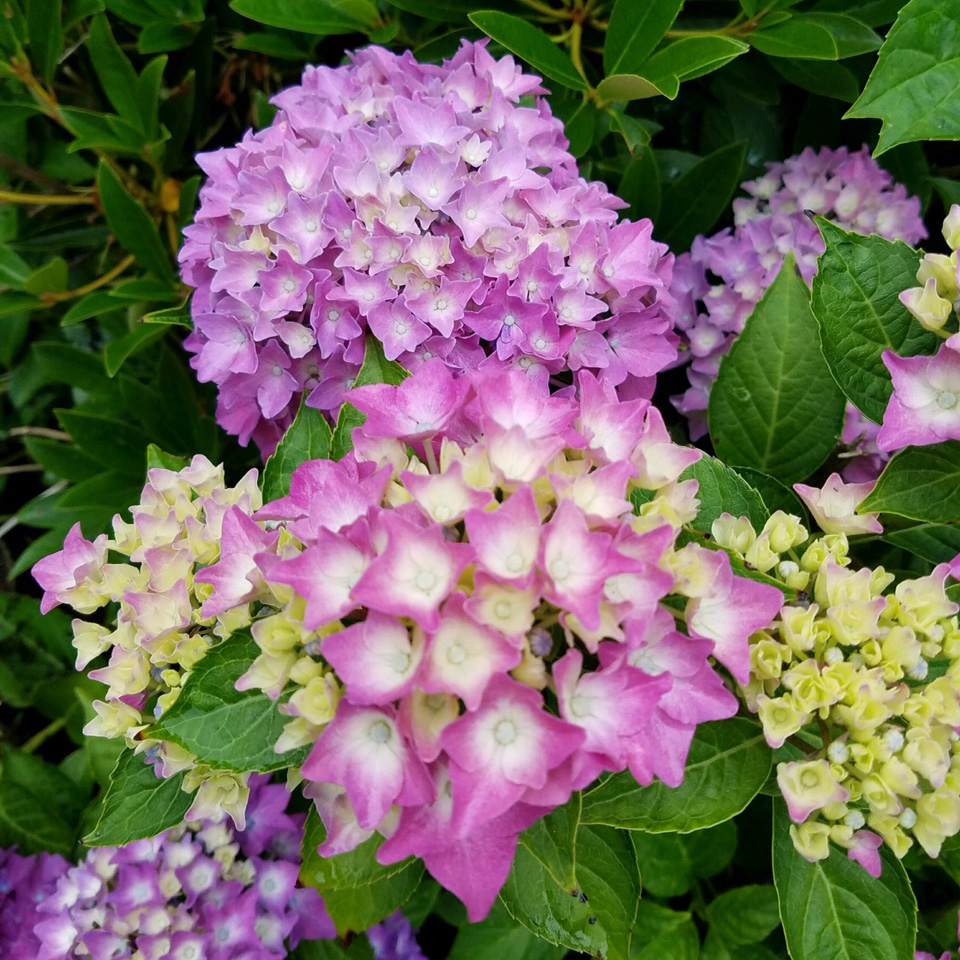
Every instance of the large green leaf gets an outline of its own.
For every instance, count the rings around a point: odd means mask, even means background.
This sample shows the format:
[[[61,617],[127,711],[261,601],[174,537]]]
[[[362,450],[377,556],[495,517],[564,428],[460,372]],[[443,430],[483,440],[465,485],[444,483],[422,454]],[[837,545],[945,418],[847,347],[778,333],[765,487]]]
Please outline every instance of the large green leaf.
[[[823,355],[837,382],[847,397],[858,409],[875,422],[880,423],[892,390],[891,378],[880,357],[886,349],[904,357],[934,352],[939,341],[936,335],[923,329],[900,302],[899,293],[916,283],[919,254],[901,241],[892,242],[875,235],[867,237],[844,231],[819,216],[817,222],[826,247],[813,282],[812,308],[818,323]]]
[[[718,378],[711,392],[708,411],[711,438],[718,457],[731,465],[750,467],[789,483],[805,479],[827,458],[835,446],[842,428],[845,400],[821,354],[816,323],[808,302],[809,291],[796,271],[793,256],[788,255],[779,274],[747,321],[744,330],[721,363]]]
[[[737,828],[734,820],[727,820],[713,827],[686,834],[672,833],[647,833],[640,830],[630,831],[645,892],[653,896],[667,899],[688,894],[696,879],[711,877],[725,870],[733,857],[737,844]]]
[[[642,74],[655,82],[665,76],[673,76],[682,81],[696,78],[718,69],[749,50],[749,45],[743,41],[732,37],[714,36],[691,36],[681,38],[666,45],[643,64]]]
[[[904,867],[885,845],[881,847],[882,873],[876,880],[841,850],[833,846],[827,859],[812,864],[797,852],[789,835],[790,824],[784,802],[777,800],[774,814],[773,867],[781,918],[791,960],[913,960],[917,928],[916,900]]]
[[[230,6],[239,14],[261,23],[290,30],[319,35],[331,35],[362,32],[372,23],[370,9],[375,20],[377,10],[371,3],[337,2],[333,0],[231,0]]]
[[[877,512],[892,513],[912,519],[937,523],[955,522],[960,515],[960,442],[949,441],[944,443],[921,447],[908,447],[894,456],[883,471],[874,489],[859,508],[860,512]]]
[[[774,57],[787,57],[801,59],[836,60],[840,55],[838,45],[829,28],[817,22],[797,16],[791,16],[768,26],[764,26],[748,35],[749,43],[762,52]]]
[[[307,747],[277,755],[274,747],[283,730],[285,719],[277,708],[277,703],[260,691],[237,691],[235,685],[261,651],[248,631],[238,631],[208,652],[192,671],[180,695],[153,730],[153,736],[174,741],[195,755],[199,762],[240,773],[273,771],[299,765],[305,758]]]
[[[329,457],[333,436],[329,423],[319,410],[306,406],[304,397],[296,417],[285,433],[275,453],[268,459],[263,472],[262,488],[264,502],[268,503],[289,494],[291,476],[297,467],[308,460],[323,459]]]
[[[705,157],[680,176],[663,193],[658,224],[657,238],[678,252],[687,250],[697,235],[707,233],[727,207],[739,183],[746,153],[746,144],[741,141],[724,146]]]
[[[34,71],[49,85],[52,81],[55,69],[63,50],[62,0],[25,0],[24,4],[30,48],[30,58]],[[12,12],[5,15],[11,17]]]
[[[479,923],[462,924],[447,960],[525,960],[560,960],[567,955],[565,948],[558,947],[535,936],[511,917],[499,899],[494,904],[488,917]]]
[[[326,831],[315,809],[311,808],[304,828],[303,841],[303,858],[299,877],[304,884],[316,888],[323,897],[327,910],[341,935],[351,932],[362,932],[394,913],[414,894],[423,874],[423,862],[411,858],[389,866],[381,866],[376,859],[376,853],[384,839],[376,834],[352,851],[329,858],[320,857],[316,849],[325,839]]]
[[[698,960],[700,953],[700,940],[698,931],[689,912],[672,910],[645,899],[640,902],[637,917],[633,960]]]
[[[960,552],[960,524],[947,524],[925,523],[903,529],[892,529],[887,525],[883,538],[887,542],[906,550],[934,564],[951,562]]]
[[[709,534],[714,520],[726,512],[738,517],[747,516],[756,530],[761,529],[769,516],[769,512],[760,493],[734,470],[715,458],[704,453],[701,459],[684,470],[679,480],[696,479],[699,483],[698,497],[700,501],[699,511],[691,526]]]
[[[921,140],[960,140],[960,0],[910,0],[900,11],[896,22],[887,35],[876,64],[860,97],[847,113],[847,117],[875,117],[884,121],[875,153],[882,153],[900,143]]]
[[[671,100],[676,98],[679,88],[679,82],[676,76],[670,75],[661,76],[656,81],[634,74],[616,74],[604,78],[597,87],[597,93],[604,101],[626,101],[661,96]]]
[[[172,285],[175,280],[169,256],[164,247],[156,224],[141,202],[133,198],[106,161],[101,161],[97,175],[97,187],[106,220],[120,244],[134,256],[141,265],[161,279]]]
[[[726,891],[712,901],[707,907],[706,916],[712,928],[726,941],[733,944],[746,944],[759,943],[780,925],[776,890],[772,885],[764,884],[739,887]]]
[[[586,90],[586,84],[568,56],[552,43],[545,33],[525,20],[499,11],[483,10],[469,14],[469,18],[473,24],[508,50],[520,57],[547,78],[575,90]]]
[[[607,76],[635,72],[648,58],[673,23],[683,4],[683,0],[617,0],[611,13],[603,50],[604,69]]]
[[[192,796],[181,789],[184,773],[179,773],[167,779],[159,778],[152,766],[130,750],[123,750],[111,775],[100,818],[95,828],[83,841],[90,846],[121,846],[134,841],[154,836],[181,823],[192,803]]]
[[[42,801],[32,792],[20,784],[4,778],[0,782],[0,847],[7,848],[16,846],[23,855],[48,851],[67,856],[71,854],[75,840],[74,830],[56,813],[56,807],[48,796]]]
[[[684,780],[678,788],[670,788],[657,781],[647,787],[640,786],[629,773],[615,774],[583,793],[582,823],[605,824],[631,830],[642,830],[652,833],[671,832],[688,833],[721,823],[741,812],[760,790],[770,773],[772,754],[756,724],[744,719],[734,718],[699,726],[690,749]]]

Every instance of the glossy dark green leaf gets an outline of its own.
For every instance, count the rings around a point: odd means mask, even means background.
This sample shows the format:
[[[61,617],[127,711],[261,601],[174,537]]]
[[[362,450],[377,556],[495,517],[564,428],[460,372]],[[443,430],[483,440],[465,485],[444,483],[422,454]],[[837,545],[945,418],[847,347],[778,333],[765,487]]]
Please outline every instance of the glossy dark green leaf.
[[[883,537],[886,542],[906,550],[934,564],[949,563],[960,554],[960,525],[951,524],[923,523],[903,529],[891,529],[888,524]]]
[[[123,420],[77,410],[59,410],[55,413],[62,427],[86,454],[109,468],[142,478],[145,461],[145,452],[149,438],[141,431]]]
[[[488,917],[481,922],[461,925],[447,960],[537,960],[562,960],[566,955],[565,948],[555,946],[535,936],[511,917],[501,901],[496,900]]]
[[[111,312],[126,309],[126,306],[110,296],[108,292],[97,290],[75,301],[71,307],[66,311],[61,319],[61,326],[68,326],[90,318],[102,316]]]
[[[806,523],[807,509],[795,492],[789,487],[780,481],[762,472],[745,467],[737,467],[737,473],[760,494],[767,508],[771,513],[779,510],[799,517]]]
[[[3,778],[0,782],[0,847],[7,848],[16,846],[21,854],[27,855],[46,851],[67,856],[71,854],[75,841],[74,830],[56,813],[53,804],[38,802],[37,796],[20,784]]]
[[[121,245],[133,255],[140,264],[160,279],[173,284],[174,276],[169,256],[163,244],[156,224],[141,202],[133,198],[107,163],[101,161],[97,176],[97,186],[106,219]]]
[[[107,344],[104,350],[104,365],[108,376],[114,377],[129,358],[155,342],[165,334],[165,327],[158,325],[141,325],[136,327],[124,336]]]
[[[654,897],[671,898],[687,894],[697,878],[708,878],[725,870],[733,857],[737,844],[737,827],[732,819],[712,827],[686,834],[672,833],[653,834],[638,830],[630,833],[643,883],[644,892]]]
[[[773,869],[783,928],[792,960],[832,960],[836,958],[869,958],[873,960],[914,960],[917,926],[916,900],[904,867],[885,845],[880,848],[883,869],[879,878],[873,878],[857,863],[849,859],[844,851],[832,845],[828,859],[810,863],[796,851],[789,833],[790,823],[784,802],[776,800],[774,818]]]
[[[189,46],[197,36],[196,29],[184,24],[154,22],[147,24],[140,32],[137,42],[137,49],[142,54],[150,54],[175,51]]]
[[[262,488],[264,502],[268,503],[289,494],[291,476],[296,468],[308,460],[325,459],[329,457],[333,438],[331,427],[325,417],[319,410],[309,407],[302,400],[300,408],[293,422],[284,434],[276,451],[267,461],[263,471]]]
[[[772,754],[756,724],[743,719],[734,719],[699,725],[691,746],[684,779],[678,788],[670,788],[657,781],[647,787],[640,786],[629,773],[615,774],[583,793],[582,823],[606,824],[629,830],[642,830],[652,833],[670,832],[687,833],[722,823],[739,813],[757,794],[766,781],[771,768]]]
[[[840,55],[837,42],[827,27],[811,20],[807,20],[799,16],[791,16],[770,26],[761,25],[759,29],[748,35],[748,41],[756,49],[773,57],[787,57],[799,59],[836,60]]]
[[[470,13],[469,18],[472,23],[508,50],[523,59],[546,78],[575,90],[586,90],[586,84],[567,55],[548,39],[545,33],[527,21],[499,11],[485,10]]]
[[[11,748],[3,749],[0,759],[3,781],[17,783],[33,795],[38,806],[53,807],[52,813],[69,827],[71,836],[75,834],[75,828],[90,798],[91,791],[90,786],[75,782],[63,769],[45,760],[40,756]],[[55,797],[57,802],[54,806],[48,803],[49,799]]]
[[[22,287],[25,292],[38,296],[50,293],[61,293],[67,289],[68,281],[68,270],[66,261],[61,256],[56,256],[52,260],[33,271],[23,282]]]
[[[679,81],[675,75],[662,75],[653,80],[634,74],[615,74],[604,78],[597,87],[597,93],[604,101],[627,101],[662,96],[670,100],[675,99],[679,89]]]
[[[302,748],[279,754],[273,749],[283,730],[287,719],[279,712],[277,703],[261,691],[238,691],[234,686],[260,653],[259,647],[248,631],[239,631],[207,652],[190,674],[180,695],[154,729],[154,736],[174,741],[195,755],[199,761],[217,769],[226,769],[241,773],[271,771],[299,765],[305,758],[307,750]]]
[[[880,36],[857,17],[848,13],[834,13],[817,10],[803,14],[803,18],[806,22],[816,24],[825,28],[830,34],[837,46],[839,59],[843,59],[878,50],[882,43]]]
[[[349,4],[312,0],[308,4],[298,0],[231,0],[230,6],[238,13],[252,20],[272,26],[311,34],[331,35],[361,32],[365,29],[365,22],[354,13],[364,7],[352,8]]]
[[[99,463],[85,454],[72,443],[40,437],[28,437],[23,438],[24,445],[31,459],[59,478],[73,482],[77,482],[88,478],[103,469]]]
[[[847,117],[870,117],[882,119],[883,124],[875,153],[879,154],[900,143],[921,140],[955,140],[960,138],[960,10],[955,0],[910,0],[900,11],[896,22],[887,35],[876,64],[861,96],[847,113]]]
[[[639,902],[632,960],[698,960],[700,953],[699,935],[690,913],[686,911],[672,910],[645,899]]]
[[[774,69],[790,83],[816,94],[852,103],[859,95],[860,85],[856,76],[846,65],[828,61],[816,61],[782,57],[771,59]]]
[[[812,308],[818,324],[823,355],[834,377],[849,400],[872,421],[881,423],[892,389],[890,375],[882,361],[882,353],[887,350],[902,356],[933,353],[939,341],[936,335],[923,329],[900,302],[899,293],[915,284],[920,255],[901,241],[892,242],[875,235],[867,237],[846,232],[823,218],[816,219],[826,247],[813,282]]]
[[[25,0],[24,4],[30,48],[30,59],[35,73],[48,85],[52,82],[57,63],[63,51],[63,32],[61,6],[61,0]]]
[[[874,489],[859,508],[860,512],[880,512],[891,513],[917,520],[938,523],[955,522],[960,514],[960,442],[949,441],[944,443],[920,447],[908,447],[896,454],[886,466]]]
[[[603,59],[606,76],[635,72],[650,56],[673,23],[683,4],[683,0],[650,0],[644,3],[633,0],[617,0],[611,13],[604,41]]]
[[[816,321],[809,307],[809,291],[797,273],[792,256],[788,256],[775,280],[747,320],[745,328],[721,362],[719,375],[711,392],[708,411],[710,433],[718,458],[734,466],[748,466],[788,483],[804,480],[827,458],[836,445],[843,423],[845,400],[821,354]]]
[[[696,235],[708,233],[727,207],[741,179],[746,149],[745,142],[737,142],[720,148],[697,162],[664,190],[656,236],[678,253],[688,249]]]
[[[761,942],[780,925],[777,894],[775,888],[768,884],[755,884],[736,888],[726,891],[716,898],[707,906],[706,917],[711,926],[726,942],[734,944],[751,944]]]
[[[699,482],[698,498],[700,502],[699,513],[691,526],[709,534],[714,521],[725,512],[737,516],[746,516],[757,531],[762,528],[770,512],[758,491],[732,468],[705,453],[701,459],[687,468],[680,476],[680,480],[695,479]]]
[[[140,82],[137,73],[129,59],[116,42],[106,16],[102,14],[92,18],[88,42],[90,59],[105,94],[118,115],[140,130],[147,131],[138,97]]]
[[[141,129],[123,118],[72,107],[63,107],[60,112],[67,126],[74,134],[74,140],[67,146],[70,152],[86,149],[97,150],[104,150],[123,156],[142,157],[148,147],[147,137]]]
[[[691,36],[678,39],[669,43],[644,63],[642,69],[643,75],[655,81],[662,77],[673,76],[682,81],[697,78],[720,68],[749,50],[749,45],[743,41],[732,37],[716,36]]]
[[[616,194],[631,205],[623,214],[623,218],[635,221],[646,218],[655,222],[659,215],[661,199],[659,171],[652,148],[637,146],[633,152],[633,159],[625,166]]]
[[[325,839],[326,831],[314,808],[310,808],[304,829],[300,877],[302,884],[316,888],[323,897],[326,908],[341,935],[351,932],[362,932],[394,913],[415,893],[423,875],[423,865],[421,861],[410,858],[397,864],[382,866],[376,861],[376,853],[384,839],[376,834],[352,851],[325,859],[317,853],[317,848]]]

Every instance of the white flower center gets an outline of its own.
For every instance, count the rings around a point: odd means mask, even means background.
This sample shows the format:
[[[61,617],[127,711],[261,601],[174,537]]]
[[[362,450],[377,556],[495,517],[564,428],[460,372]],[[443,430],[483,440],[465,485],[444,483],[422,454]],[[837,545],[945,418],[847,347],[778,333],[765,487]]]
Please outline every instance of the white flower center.
[[[401,321],[396,323],[395,330],[398,335],[402,335],[406,333],[408,328],[404,322]]]
[[[948,410],[954,408],[958,402],[958,398],[956,394],[950,391],[943,391],[938,394],[936,402],[941,409]]]
[[[466,653],[464,649],[459,643],[455,643],[447,650],[447,658],[450,663],[456,665],[462,664],[466,658]]]
[[[327,318],[329,322],[334,322],[338,320],[340,316],[340,311],[336,309],[330,309],[327,314]]]
[[[573,697],[570,706],[573,716],[582,717],[590,715],[591,711],[589,698],[578,694]]]
[[[502,719],[497,724],[494,730],[494,736],[497,742],[501,745],[508,745],[516,739],[517,733],[515,725],[510,719]]]
[[[612,276],[614,271],[610,266],[605,266],[602,271],[604,277],[608,278]]]
[[[389,656],[388,663],[390,667],[400,674],[405,673],[409,667],[411,658],[408,652],[399,651]]]
[[[494,612],[497,617],[501,619],[507,619],[511,613],[511,604],[505,600],[498,600],[494,607]]]
[[[268,207],[268,211],[272,213],[276,212],[280,209],[281,205],[278,199],[274,199],[269,202]]]
[[[435,304],[435,309],[439,311],[443,311],[447,309],[448,305],[448,301],[445,299],[438,299]]]
[[[245,343],[247,338],[245,334],[241,331],[238,331],[235,335],[235,339],[237,343]]]
[[[314,233],[318,230],[319,226],[318,221],[314,219],[308,219],[304,224],[304,230],[308,233]]]
[[[466,219],[473,221],[477,216],[477,212],[475,208],[468,208],[465,212]]]
[[[282,366],[275,364],[272,370],[272,374],[277,377],[281,376],[283,372]]]
[[[283,284],[283,288],[286,293],[292,293],[296,288],[296,282],[291,278],[287,278]]]
[[[551,564],[549,572],[554,581],[562,581],[569,577],[571,571],[568,563],[562,558],[558,558]]]
[[[546,347],[547,341],[542,337],[538,337],[534,344],[537,349],[542,350]]]
[[[450,508],[445,505],[439,505],[434,508],[433,513],[435,519],[441,522],[448,520],[452,514]]]
[[[430,187],[427,191],[428,196],[431,198],[436,198],[439,194],[439,190],[435,187]]]
[[[503,323],[507,326],[513,326],[516,322],[516,318],[511,314],[509,314],[504,317]]]
[[[417,573],[414,582],[416,587],[420,590],[425,593],[429,592],[437,583],[437,578],[435,574],[428,570],[422,570]]]
[[[510,572],[515,573],[519,572],[524,567],[524,561],[519,552],[515,551],[508,556],[505,561],[505,565]]]
[[[369,730],[368,735],[370,740],[375,743],[380,744],[386,743],[391,737],[391,731],[389,726],[384,720],[379,720],[372,724]]]

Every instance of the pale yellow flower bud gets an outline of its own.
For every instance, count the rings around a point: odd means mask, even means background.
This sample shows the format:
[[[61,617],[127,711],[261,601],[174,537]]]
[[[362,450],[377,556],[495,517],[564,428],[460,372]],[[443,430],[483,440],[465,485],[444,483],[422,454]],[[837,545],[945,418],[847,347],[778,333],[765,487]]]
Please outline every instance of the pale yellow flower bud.
[[[803,543],[808,537],[808,532],[797,516],[778,510],[773,513],[765,524],[762,533],[769,534],[769,542],[772,550],[778,554],[782,554]]]
[[[798,825],[790,824],[790,835],[796,849],[807,860],[813,862],[825,859],[829,856],[829,849],[830,826],[818,821],[809,821]]]
[[[752,545],[756,538],[756,533],[748,518],[744,517],[735,517],[728,513],[724,513],[712,523],[711,534],[717,544],[742,556]]]

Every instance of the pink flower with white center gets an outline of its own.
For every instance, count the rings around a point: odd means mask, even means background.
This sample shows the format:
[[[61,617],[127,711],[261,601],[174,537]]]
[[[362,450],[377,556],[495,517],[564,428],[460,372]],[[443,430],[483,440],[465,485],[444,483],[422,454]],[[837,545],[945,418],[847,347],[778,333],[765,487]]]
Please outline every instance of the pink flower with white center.
[[[388,511],[382,511],[378,521],[387,534],[387,543],[383,552],[372,561],[351,592],[351,598],[356,605],[366,605],[371,609],[401,617],[409,617],[426,630],[435,629],[439,620],[438,610],[443,600],[448,596],[464,568],[473,558],[473,550],[467,545],[447,542],[437,527],[422,528]]]
[[[98,598],[82,599],[74,594],[84,581],[92,579],[106,562],[107,548],[107,535],[101,535],[92,542],[83,537],[80,523],[75,523],[66,536],[63,549],[40,560],[32,567],[33,576],[44,592],[40,607],[42,613],[46,613],[60,603],[68,603],[81,613],[91,613],[102,604]]]
[[[487,573],[506,581],[512,581],[520,587],[528,583],[538,556],[541,525],[540,513],[532,491],[529,487],[523,487],[495,510],[471,510],[464,519],[469,541],[476,553],[476,560]]]
[[[608,383],[601,381],[589,371],[580,371],[577,380],[580,389],[581,403],[578,429],[588,440],[588,452],[601,462],[606,463],[629,460],[637,444],[644,435],[644,424],[649,404],[645,399],[618,402],[615,391]]]
[[[882,358],[893,379],[893,392],[886,409],[881,429],[877,437],[877,446],[884,451],[892,451],[907,445],[926,445],[952,439],[960,439],[960,344],[951,340],[942,345],[935,356],[900,357],[887,350],[883,353]]]
[[[468,710],[476,710],[491,680],[517,666],[521,658],[520,649],[500,633],[474,621],[464,610],[463,594],[456,594],[446,603],[438,626],[430,635],[419,682],[423,692],[430,694],[454,693],[461,698]]]
[[[843,533],[852,535],[884,532],[877,513],[857,514],[857,508],[866,498],[876,485],[875,481],[860,483],[844,483],[839,474],[832,473],[821,489],[798,483],[793,488],[804,501],[821,530],[828,534]]]
[[[417,376],[406,379],[398,386],[374,384],[357,388],[351,392],[351,403],[368,416],[363,428],[364,435],[371,437],[389,436],[409,441],[426,439],[444,430],[460,410],[470,385],[464,380],[455,380],[446,365],[438,359],[432,359],[422,364]]]
[[[454,461],[442,474],[421,475],[405,471],[400,476],[401,482],[428,517],[435,522],[445,525],[456,523],[464,519],[467,513],[480,512],[493,501],[493,495],[488,491],[478,490],[468,485],[463,478],[463,469],[460,462]]]
[[[321,644],[321,652],[346,686],[345,694],[349,702],[358,705],[385,705],[408,694],[413,687],[422,658],[424,645],[422,635],[417,632],[411,637],[409,629],[396,618],[371,612],[365,620],[325,638]]]
[[[385,359],[393,360],[405,353],[413,351],[430,336],[432,332],[429,326],[409,311],[407,304],[393,301],[388,304],[377,305],[368,317],[368,323],[371,330],[383,346]]]
[[[648,407],[646,415],[644,434],[633,450],[632,459],[640,482],[649,487],[656,488],[678,479],[686,468],[701,459],[702,452],[693,448],[679,446],[673,442],[665,426],[662,415],[656,407]]]
[[[361,827],[372,830],[380,823],[393,804],[416,805],[432,802],[434,789],[426,768],[410,749],[397,727],[393,711],[341,703],[335,718],[324,730],[302,767],[303,777],[314,782],[338,784],[344,788]]]
[[[500,675],[490,682],[480,708],[461,717],[442,732],[441,743],[449,756],[453,803],[452,822],[456,836],[466,837],[488,822],[503,814],[520,799],[527,787],[540,788],[546,783],[548,773],[558,766],[584,742],[585,732],[544,712],[541,694]]]

